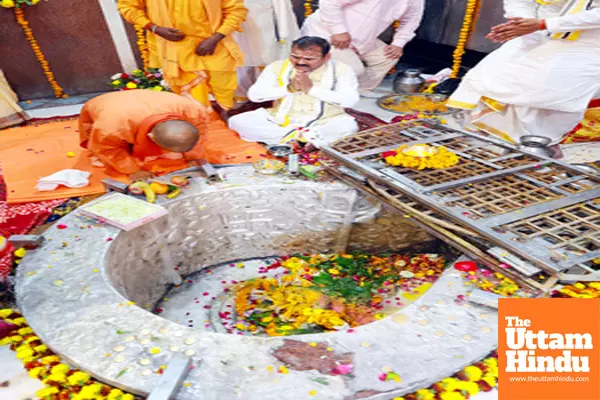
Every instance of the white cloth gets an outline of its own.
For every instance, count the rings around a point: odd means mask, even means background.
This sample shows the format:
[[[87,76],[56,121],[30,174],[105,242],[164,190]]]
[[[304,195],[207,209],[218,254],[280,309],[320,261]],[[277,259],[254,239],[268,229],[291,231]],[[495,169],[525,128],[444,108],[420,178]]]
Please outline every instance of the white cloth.
[[[89,185],[89,178],[91,174],[90,172],[72,169],[65,169],[48,176],[39,179],[35,190],[42,191],[51,191],[57,189],[60,185],[72,188],[81,188]]]
[[[264,66],[283,58],[289,54],[291,42],[300,36],[300,31],[290,0],[246,0],[245,4],[248,9],[248,15],[246,20],[242,25],[242,32],[234,32],[234,37],[245,56],[245,66],[249,67]]]
[[[449,100],[448,105],[456,108],[471,109],[471,123],[484,131],[504,137],[516,142],[524,135],[536,135],[550,137],[555,144],[581,120],[589,102],[600,88],[600,7],[600,0],[592,2],[592,9],[577,14],[561,16],[561,10],[568,4],[567,0],[547,6],[540,6],[533,0],[511,0],[506,3],[507,16],[512,17],[518,16],[546,18],[549,32],[536,32],[510,41],[486,57],[474,68],[466,74],[457,90]],[[549,35],[561,32],[567,32],[581,30],[581,34],[577,40],[552,39]],[[504,105],[504,109],[492,109],[480,101],[484,96]]]
[[[245,56],[245,66],[237,69],[238,80],[237,97],[246,97],[248,90],[256,80],[260,73],[257,67],[265,66],[277,60],[286,58],[290,52],[291,42],[300,37],[300,31],[294,11],[290,0],[246,0],[245,4],[248,9],[248,15],[246,20],[242,25],[242,32],[234,32],[234,37]]]
[[[424,7],[424,0],[320,0],[318,10],[307,18],[302,27],[302,35],[319,36],[330,40],[332,35],[348,32],[352,39],[352,45],[360,55],[364,55],[376,49],[378,44],[377,39],[394,21],[399,20],[400,24],[396,30],[392,44],[403,47],[413,38],[422,18]]]
[[[359,87],[360,91],[368,91],[378,87],[392,67],[397,64],[399,58],[390,59],[385,55],[384,51],[386,44],[382,41],[376,38],[377,46],[374,50],[362,55],[358,55],[353,49],[337,49],[333,48],[331,52],[334,59],[342,62],[350,66],[358,77]]]
[[[297,124],[292,124],[284,127],[272,122],[270,113],[264,107],[256,110],[236,115],[229,119],[229,127],[238,132],[243,140],[251,142],[261,142],[270,145],[279,144],[284,137],[292,131],[301,126]],[[331,143],[343,137],[358,132],[358,126],[354,118],[346,114],[340,116],[329,118],[322,123],[310,127],[302,131],[302,136],[304,139],[318,147]]]

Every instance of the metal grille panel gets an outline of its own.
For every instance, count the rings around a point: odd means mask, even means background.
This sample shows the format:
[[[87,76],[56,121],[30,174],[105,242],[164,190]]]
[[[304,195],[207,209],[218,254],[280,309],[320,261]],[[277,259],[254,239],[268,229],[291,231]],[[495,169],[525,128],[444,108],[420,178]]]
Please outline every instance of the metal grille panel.
[[[557,160],[540,158],[533,154],[523,152],[501,141],[451,129],[428,121],[412,121],[368,130],[341,140],[323,149],[325,153],[352,170],[388,187],[397,199],[414,204],[422,204],[425,209],[476,233],[493,245],[503,248],[530,263],[549,272],[564,271],[577,265],[590,273],[598,269],[593,260],[600,257],[600,180]],[[404,144],[409,145],[425,143],[435,146],[444,146],[457,154],[461,160],[457,165],[443,170],[418,170],[389,166],[383,159],[380,153],[394,149]]]

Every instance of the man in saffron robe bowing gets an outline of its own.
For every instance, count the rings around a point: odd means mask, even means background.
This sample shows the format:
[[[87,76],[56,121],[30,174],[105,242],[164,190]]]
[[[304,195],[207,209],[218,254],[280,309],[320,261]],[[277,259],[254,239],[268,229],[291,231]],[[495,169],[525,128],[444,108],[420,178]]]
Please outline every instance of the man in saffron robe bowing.
[[[162,69],[163,75],[173,92],[192,98],[209,107],[209,94],[213,95],[219,106],[226,112],[234,106],[234,97],[237,86],[236,68],[243,65],[243,56],[231,33],[239,30],[248,13],[242,0],[118,0],[118,8],[125,19],[131,23],[145,28],[148,32],[147,37],[150,56],[149,67]]]
[[[224,122],[213,112],[194,101],[172,93],[147,90],[131,90],[105,94],[88,101],[82,109],[79,119],[80,146],[89,150],[89,155],[94,166],[107,168],[118,173],[127,175],[133,180],[140,180],[182,169],[195,164],[201,160],[219,164],[228,163],[248,163],[264,157],[265,149],[259,144],[243,142],[237,134],[226,127]]]

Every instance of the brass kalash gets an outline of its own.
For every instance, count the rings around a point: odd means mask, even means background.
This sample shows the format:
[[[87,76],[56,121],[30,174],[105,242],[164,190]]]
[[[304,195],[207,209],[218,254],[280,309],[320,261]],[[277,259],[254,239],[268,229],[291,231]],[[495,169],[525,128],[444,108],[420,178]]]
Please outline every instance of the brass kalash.
[[[384,202],[409,217],[431,233],[490,268],[519,282],[526,288],[544,294],[559,281],[600,281],[600,179],[592,174],[557,160],[544,157],[495,139],[451,129],[437,122],[418,120],[369,129],[344,138],[321,149],[328,159],[322,163],[333,175]],[[417,158],[434,156],[442,148],[458,156],[458,162],[446,168],[412,168],[388,162],[400,147],[402,154]]]

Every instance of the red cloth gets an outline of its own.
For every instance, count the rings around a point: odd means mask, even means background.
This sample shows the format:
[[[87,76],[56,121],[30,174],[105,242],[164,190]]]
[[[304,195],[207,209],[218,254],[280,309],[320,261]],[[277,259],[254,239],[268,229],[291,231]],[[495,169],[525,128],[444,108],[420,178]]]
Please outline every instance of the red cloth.
[[[51,214],[53,209],[64,202],[66,200],[55,200],[29,203],[9,204],[6,203],[6,188],[3,178],[1,168],[0,171],[0,235],[8,239],[11,235],[22,234],[26,234],[36,227],[44,223]],[[9,244],[3,251],[0,251],[0,281],[4,281],[11,271],[13,260],[12,248]]]

